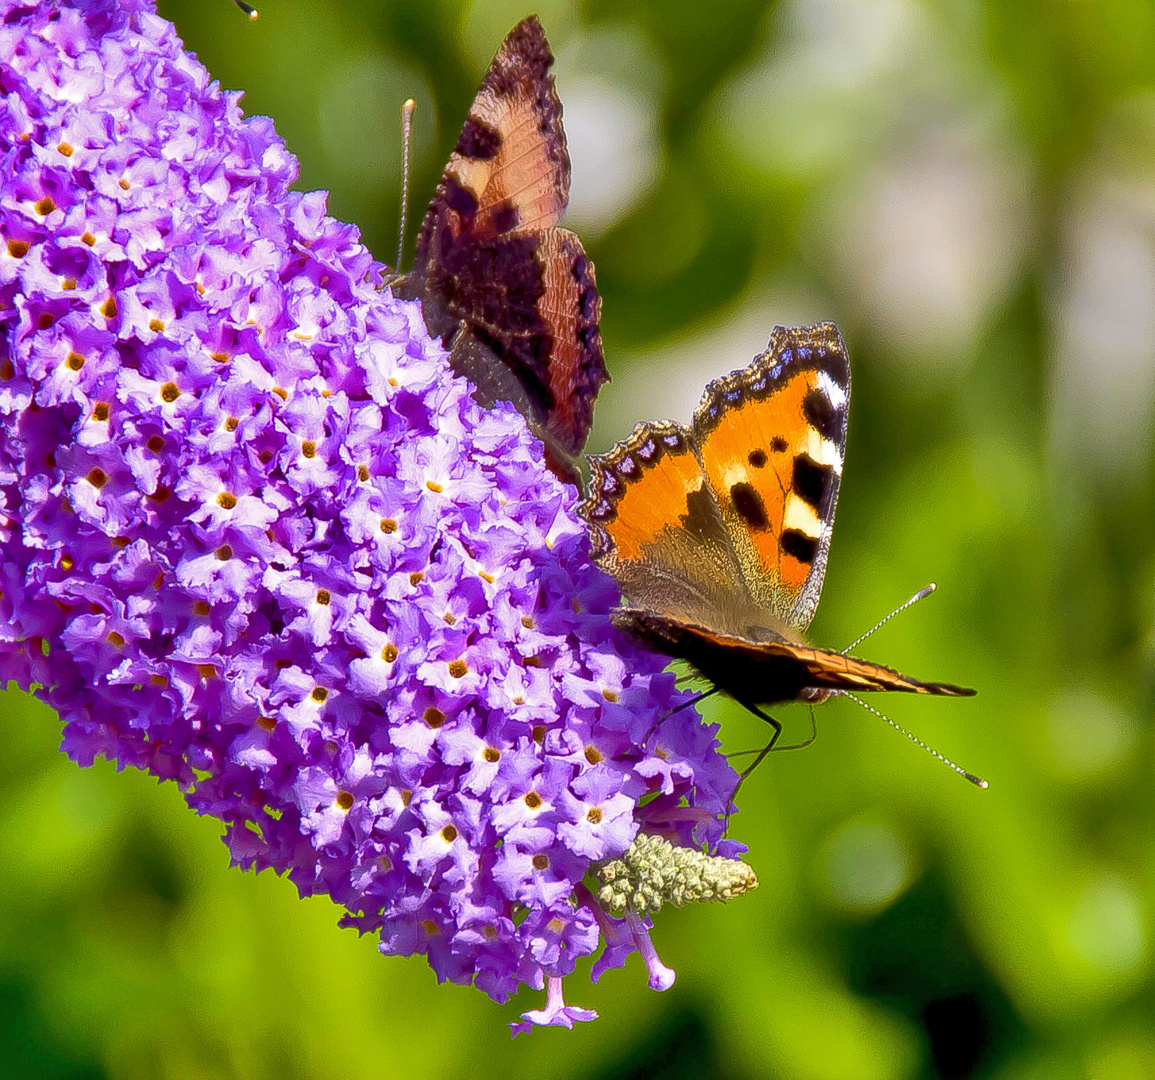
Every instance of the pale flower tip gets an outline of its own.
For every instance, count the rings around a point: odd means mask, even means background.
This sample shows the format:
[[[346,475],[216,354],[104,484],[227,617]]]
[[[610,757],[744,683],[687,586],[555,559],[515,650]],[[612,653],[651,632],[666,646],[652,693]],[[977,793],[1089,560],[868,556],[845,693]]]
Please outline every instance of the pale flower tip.
[[[649,988],[655,991],[664,992],[672,987],[676,979],[676,973],[674,969],[667,967],[659,962],[649,970],[648,984]]]
[[[511,1038],[531,1030],[535,1027],[550,1026],[560,1026],[571,1030],[575,1022],[589,1022],[598,1018],[597,1012],[593,1010],[565,1004],[561,976],[548,976],[547,981],[547,1003],[544,1009],[526,1011],[517,1022],[510,1022]]]
[[[599,903],[610,912],[656,913],[667,902],[680,906],[688,902],[719,902],[729,900],[758,887],[754,869],[738,859],[709,855],[696,849],[678,846],[655,834],[639,833],[630,847],[621,857],[601,863],[594,870],[600,887],[596,895]]]

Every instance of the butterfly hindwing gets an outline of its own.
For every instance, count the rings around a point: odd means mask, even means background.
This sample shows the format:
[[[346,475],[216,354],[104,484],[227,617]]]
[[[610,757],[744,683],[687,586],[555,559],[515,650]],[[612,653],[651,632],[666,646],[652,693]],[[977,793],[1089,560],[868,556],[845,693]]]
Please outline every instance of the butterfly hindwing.
[[[594,404],[600,385],[609,378],[604,365],[599,331],[600,301],[594,276],[594,268],[576,235],[566,229],[552,228],[545,234],[538,256],[544,272],[545,290],[535,309],[547,329],[546,339],[550,342],[549,363],[543,374],[553,405],[543,427],[561,448],[575,456],[583,449],[592,422]]]
[[[697,454],[756,602],[797,630],[805,630],[818,603],[829,546],[844,455],[849,391],[849,364],[839,333],[831,323],[807,327],[774,329],[767,350],[748,367],[710,384],[694,417],[693,433]]]
[[[594,560],[616,578],[632,604],[657,611],[670,618],[697,621],[705,620],[740,631],[733,613],[750,609],[748,594],[725,527],[705,482],[686,427],[670,422],[641,423],[627,440],[616,445],[608,455],[590,457],[591,475],[582,511],[592,531]]]
[[[427,325],[449,346],[455,371],[476,381],[482,403],[510,399],[525,414],[567,476],[574,476],[573,460],[583,447],[592,419],[593,400],[607,376],[598,327],[601,308],[592,264],[575,234],[556,227],[569,199],[570,166],[561,119],[561,106],[549,71],[553,58],[539,22],[532,16],[519,23],[505,39],[487,73],[425,217],[420,233],[412,275],[399,284],[399,294],[420,297]],[[502,371],[486,376],[483,364],[502,363],[519,383],[522,393],[503,392],[511,383]]]

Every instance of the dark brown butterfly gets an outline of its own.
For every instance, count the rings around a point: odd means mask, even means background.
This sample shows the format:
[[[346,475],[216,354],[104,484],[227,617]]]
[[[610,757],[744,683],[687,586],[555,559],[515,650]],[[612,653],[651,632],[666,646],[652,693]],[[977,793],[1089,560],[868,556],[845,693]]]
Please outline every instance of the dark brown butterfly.
[[[500,400],[513,402],[544,442],[549,465],[564,479],[577,483],[576,461],[586,441],[598,389],[607,379],[599,331],[600,302],[592,264],[575,234],[556,226],[567,205],[571,170],[551,68],[553,57],[540,24],[532,15],[518,24],[503,41],[485,77],[426,214],[417,243],[414,270],[393,285],[398,296],[420,299],[427,326],[447,345],[454,370],[475,384],[477,401],[488,406]]]

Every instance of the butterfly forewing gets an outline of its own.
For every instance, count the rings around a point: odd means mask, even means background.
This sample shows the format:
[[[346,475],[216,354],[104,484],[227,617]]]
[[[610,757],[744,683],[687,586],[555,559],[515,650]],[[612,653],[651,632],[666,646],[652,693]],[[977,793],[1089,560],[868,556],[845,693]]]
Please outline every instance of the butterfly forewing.
[[[561,106],[549,71],[553,58],[540,23],[532,16],[519,23],[504,40],[486,74],[424,220],[415,258],[415,272],[422,274],[430,260],[441,260],[457,238],[465,234],[475,242],[500,235],[540,231],[557,224],[568,203],[570,165],[561,118]]]
[[[816,690],[862,692],[893,691],[940,696],[972,696],[975,691],[945,683],[924,682],[902,674],[893,669],[828,650],[812,648],[774,636],[760,642],[720,632],[717,628],[671,619],[656,612],[637,609],[625,609],[615,613],[614,621],[640,636],[661,651],[692,662],[699,671],[739,701],[750,706],[797,700],[815,700],[804,693]]]
[[[756,602],[798,631],[808,626],[819,598],[832,529],[844,454],[850,370],[839,334],[831,323],[809,327],[775,328],[767,350],[748,367],[710,384],[695,415],[693,433],[696,452]]]
[[[923,681],[903,674],[889,667],[829,650],[819,649],[788,643],[775,646],[778,651],[791,654],[808,671],[808,686],[824,687],[834,690],[863,691],[895,691],[938,696],[973,696],[976,691],[951,684]]]

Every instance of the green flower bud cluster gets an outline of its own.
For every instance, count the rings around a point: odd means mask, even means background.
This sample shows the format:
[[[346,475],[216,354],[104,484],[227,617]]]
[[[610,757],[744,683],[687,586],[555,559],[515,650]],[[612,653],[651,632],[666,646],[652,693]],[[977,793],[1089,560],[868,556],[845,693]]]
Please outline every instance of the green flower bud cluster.
[[[726,901],[758,886],[754,870],[740,860],[708,855],[695,849],[677,846],[657,835],[639,833],[630,848],[619,858],[606,861],[593,868],[597,881],[596,897],[602,906],[612,912],[656,913],[667,902],[679,906],[692,901]]]

